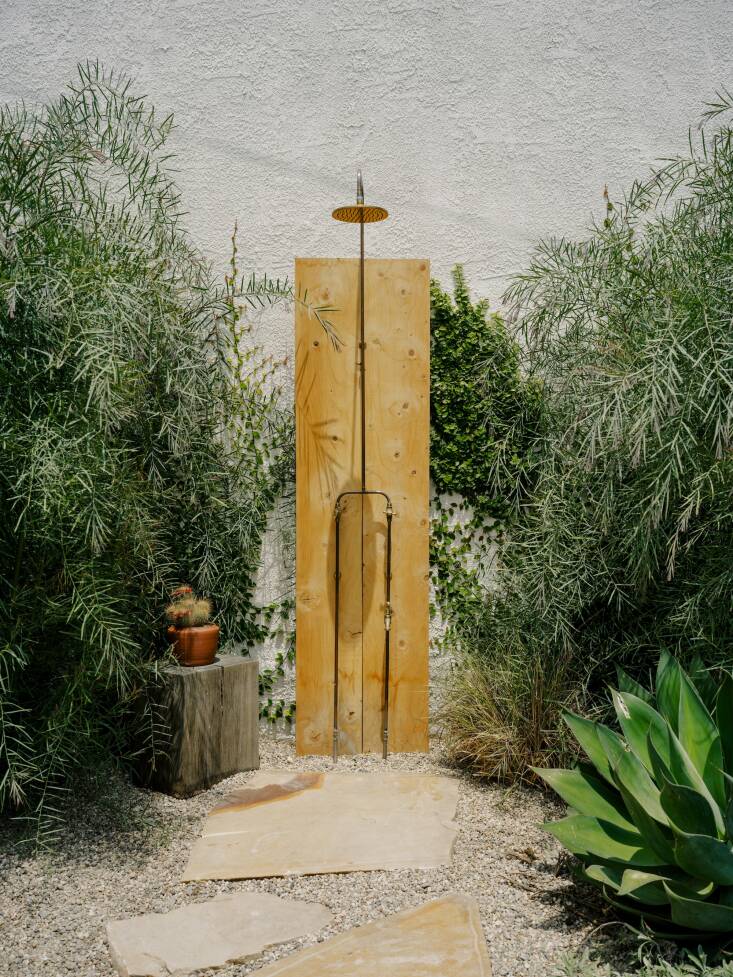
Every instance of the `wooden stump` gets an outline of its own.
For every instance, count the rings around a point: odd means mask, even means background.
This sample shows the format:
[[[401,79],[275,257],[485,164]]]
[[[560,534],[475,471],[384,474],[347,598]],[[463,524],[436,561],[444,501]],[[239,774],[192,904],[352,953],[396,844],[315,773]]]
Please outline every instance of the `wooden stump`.
[[[171,666],[163,670],[163,682],[160,703],[171,736],[168,753],[156,757],[156,769],[152,777],[153,787],[178,796],[188,796],[238,772],[259,768],[258,730],[259,708],[258,662],[234,655],[219,655],[213,664],[200,667]]]

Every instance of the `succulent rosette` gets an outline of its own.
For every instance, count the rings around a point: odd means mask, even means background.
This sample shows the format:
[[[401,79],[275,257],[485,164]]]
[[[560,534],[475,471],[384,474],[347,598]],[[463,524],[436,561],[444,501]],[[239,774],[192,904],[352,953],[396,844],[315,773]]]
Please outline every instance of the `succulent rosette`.
[[[673,935],[733,934],[733,675],[723,670],[716,682],[698,660],[689,676],[675,659],[665,652],[660,657],[654,690],[650,692],[619,669],[618,688],[611,691],[620,731],[568,712],[563,717],[590,761],[571,769],[535,769],[569,806],[567,817],[544,827],[580,860],[582,877],[600,886],[607,899],[620,910],[642,918],[655,932]]]

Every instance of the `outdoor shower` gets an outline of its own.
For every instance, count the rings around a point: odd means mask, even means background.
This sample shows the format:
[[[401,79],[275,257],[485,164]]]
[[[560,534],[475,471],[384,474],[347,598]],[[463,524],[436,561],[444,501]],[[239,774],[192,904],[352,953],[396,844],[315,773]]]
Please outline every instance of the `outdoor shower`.
[[[391,602],[392,530],[393,507],[390,497],[385,491],[378,489],[368,489],[366,483],[366,381],[365,302],[365,284],[364,224],[384,221],[389,215],[384,208],[365,204],[361,170],[357,174],[357,194],[356,205],[348,205],[335,209],[332,214],[334,219],[348,223],[358,223],[360,235],[358,313],[359,332],[358,355],[358,369],[360,396],[361,478],[360,489],[341,492],[337,497],[334,510],[335,526],[335,555],[334,654],[333,723],[333,761],[337,762],[339,747],[339,653],[340,555],[340,528],[343,500],[348,497],[382,496],[385,500],[386,536],[386,558],[384,626],[384,673],[382,707],[382,750],[384,760],[388,754],[389,724],[390,637],[392,615]]]

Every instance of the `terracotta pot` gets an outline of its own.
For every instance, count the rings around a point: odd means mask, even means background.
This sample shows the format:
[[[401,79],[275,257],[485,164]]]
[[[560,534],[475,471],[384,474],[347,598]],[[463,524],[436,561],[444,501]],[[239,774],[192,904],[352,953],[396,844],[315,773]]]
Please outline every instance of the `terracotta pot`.
[[[194,667],[211,664],[218,648],[220,628],[216,623],[201,626],[178,629],[170,625],[167,629],[168,640],[173,644],[174,653],[182,665]]]

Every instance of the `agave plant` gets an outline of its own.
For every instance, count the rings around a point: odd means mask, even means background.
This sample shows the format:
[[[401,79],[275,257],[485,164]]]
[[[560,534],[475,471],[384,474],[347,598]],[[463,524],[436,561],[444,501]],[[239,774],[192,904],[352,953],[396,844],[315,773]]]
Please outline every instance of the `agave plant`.
[[[641,916],[654,931],[674,935],[686,931],[714,934],[733,933],[733,675],[725,670],[717,684],[697,661],[689,676],[666,651],[660,656],[654,692],[648,691],[619,669],[618,689],[611,692],[622,735],[605,725],[567,712],[563,717],[590,760],[572,769],[535,769],[570,807],[567,817],[544,827],[581,860],[580,875],[601,887],[607,899],[618,909]]]

